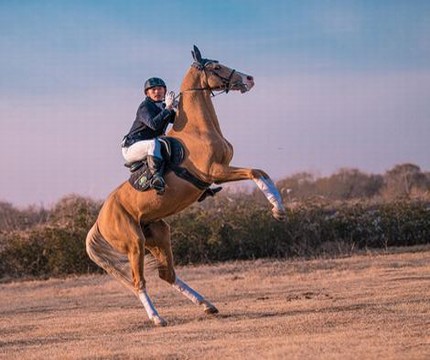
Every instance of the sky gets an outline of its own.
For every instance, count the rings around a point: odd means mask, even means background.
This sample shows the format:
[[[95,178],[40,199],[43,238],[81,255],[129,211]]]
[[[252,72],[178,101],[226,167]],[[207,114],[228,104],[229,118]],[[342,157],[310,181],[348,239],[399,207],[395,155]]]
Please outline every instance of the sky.
[[[147,77],[158,76],[165,80],[170,90],[178,91],[184,75],[192,62],[190,51],[195,43],[204,56],[254,76],[256,85],[250,92],[243,94],[230,92],[213,99],[223,133],[236,149],[232,165],[265,169],[275,181],[305,171],[318,176],[330,175],[342,168],[356,168],[364,172],[382,174],[400,163],[414,163],[424,171],[430,171],[430,0],[220,0],[216,1],[176,0],[155,1],[139,0],[0,0],[0,200],[19,206],[52,206],[65,195],[76,194],[102,200],[116,187],[128,178],[128,171],[123,165],[120,142],[131,126],[138,106],[143,99],[142,88]]]

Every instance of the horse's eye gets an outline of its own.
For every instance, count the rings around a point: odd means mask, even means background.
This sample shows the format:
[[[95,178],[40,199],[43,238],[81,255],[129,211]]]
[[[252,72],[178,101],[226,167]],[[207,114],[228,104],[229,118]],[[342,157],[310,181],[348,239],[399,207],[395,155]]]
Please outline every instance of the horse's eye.
[[[214,68],[214,70],[221,70],[221,66],[219,65],[215,65]]]

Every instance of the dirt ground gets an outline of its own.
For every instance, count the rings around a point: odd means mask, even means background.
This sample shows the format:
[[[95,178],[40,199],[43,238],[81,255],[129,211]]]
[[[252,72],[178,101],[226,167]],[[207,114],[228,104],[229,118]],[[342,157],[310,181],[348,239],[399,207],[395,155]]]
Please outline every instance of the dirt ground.
[[[202,311],[152,274],[147,275],[149,292],[160,313],[169,323],[167,327],[157,328],[152,326],[137,298],[120,284],[105,275],[0,284],[0,359],[247,359],[430,359],[430,249],[415,252],[379,255],[371,254],[332,260],[290,261],[272,261],[264,260],[228,263],[219,265],[177,268],[178,274],[191,285],[207,296],[221,310],[218,315],[207,316]]]

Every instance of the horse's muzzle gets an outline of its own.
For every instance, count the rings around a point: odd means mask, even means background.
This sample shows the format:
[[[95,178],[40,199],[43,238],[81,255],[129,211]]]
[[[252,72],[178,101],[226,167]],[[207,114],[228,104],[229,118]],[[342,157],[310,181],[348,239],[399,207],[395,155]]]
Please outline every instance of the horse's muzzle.
[[[255,85],[254,80],[254,79],[252,76],[244,74],[239,74],[241,75],[242,83],[239,90],[242,92],[240,93],[244,93],[250,90]]]

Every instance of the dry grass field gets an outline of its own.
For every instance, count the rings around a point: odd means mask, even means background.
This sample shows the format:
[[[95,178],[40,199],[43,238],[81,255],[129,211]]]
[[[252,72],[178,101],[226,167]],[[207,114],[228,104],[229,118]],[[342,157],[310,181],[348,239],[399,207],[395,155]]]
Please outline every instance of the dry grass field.
[[[215,303],[221,312],[215,316],[206,316],[198,308],[156,278],[154,274],[148,275],[148,289],[160,313],[170,324],[165,328],[155,328],[148,322],[143,308],[133,294],[109,277],[104,275],[0,284],[0,359],[298,359],[430,359],[430,249],[413,252],[380,255],[370,254],[332,260],[292,261],[272,261],[264,260],[228,263],[220,265],[177,268],[178,274]]]

